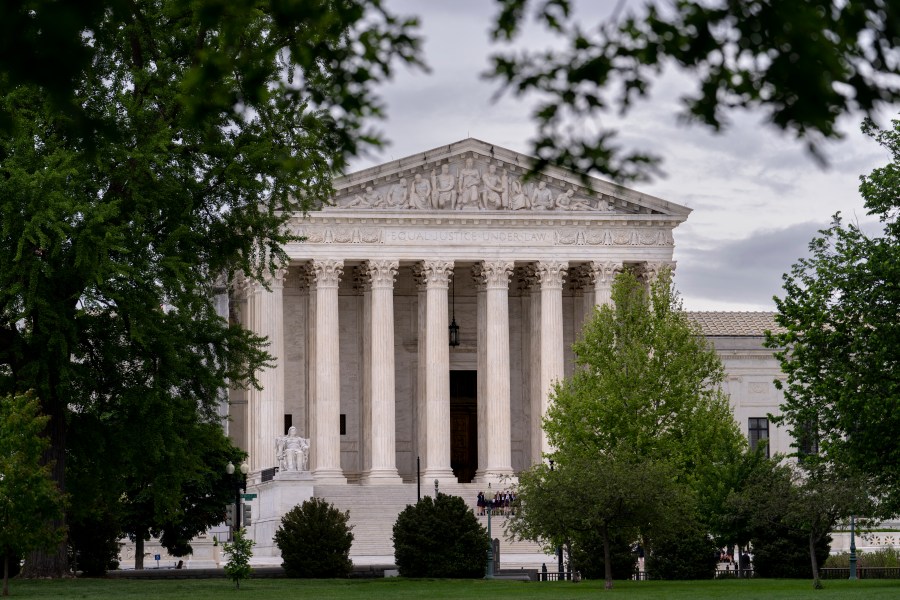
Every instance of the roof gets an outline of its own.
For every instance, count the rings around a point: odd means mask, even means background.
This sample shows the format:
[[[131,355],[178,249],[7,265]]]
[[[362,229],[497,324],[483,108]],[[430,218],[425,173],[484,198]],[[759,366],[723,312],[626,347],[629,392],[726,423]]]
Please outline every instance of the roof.
[[[765,331],[781,332],[785,330],[776,324],[775,319],[776,312],[756,312],[746,311],[742,312],[716,311],[705,312],[695,311],[687,311],[688,317],[700,326],[703,334],[708,337],[713,336],[736,336],[763,337]]]

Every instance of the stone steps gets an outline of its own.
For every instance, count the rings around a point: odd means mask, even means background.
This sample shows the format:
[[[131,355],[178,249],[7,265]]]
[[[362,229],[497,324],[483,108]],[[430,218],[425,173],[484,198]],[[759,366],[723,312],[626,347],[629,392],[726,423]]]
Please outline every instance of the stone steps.
[[[328,501],[341,510],[349,512],[354,538],[350,557],[356,562],[372,562],[377,557],[393,560],[392,532],[397,516],[408,505],[416,503],[416,484],[376,485],[351,485],[315,485],[315,495]],[[501,563],[535,569],[548,559],[537,544],[531,542],[511,541],[506,538],[503,527],[506,517],[494,515],[492,519],[492,536],[500,540]],[[478,491],[486,489],[482,484],[441,484],[440,492],[462,497],[475,512]],[[426,489],[423,485],[422,495],[433,494],[433,489]],[[487,516],[477,518],[483,525],[487,526]]]

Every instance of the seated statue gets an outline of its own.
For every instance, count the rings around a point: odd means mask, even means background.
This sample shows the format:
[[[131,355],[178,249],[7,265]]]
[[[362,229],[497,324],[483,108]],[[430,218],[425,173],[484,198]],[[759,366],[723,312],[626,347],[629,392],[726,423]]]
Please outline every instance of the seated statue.
[[[278,436],[276,439],[276,457],[278,465],[280,471],[308,471],[309,450],[310,444],[309,439],[296,436],[297,428],[293,426],[288,429],[288,434],[284,436]]]

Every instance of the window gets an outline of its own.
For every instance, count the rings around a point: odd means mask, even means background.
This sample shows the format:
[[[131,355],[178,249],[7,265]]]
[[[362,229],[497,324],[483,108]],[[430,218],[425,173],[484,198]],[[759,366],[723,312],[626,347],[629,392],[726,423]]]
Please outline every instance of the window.
[[[292,425],[292,414],[284,414],[284,434],[287,435]]]
[[[767,418],[749,418],[748,427],[748,434],[751,450],[756,450],[761,440],[766,440],[765,452],[767,459],[769,456],[769,449],[768,445],[769,433],[769,426]]]
[[[340,435],[346,435],[347,430],[346,427],[346,414],[340,414]]]
[[[804,457],[817,455],[819,451],[819,437],[817,424],[817,420],[810,420],[803,424],[799,431],[796,431],[797,437],[796,443],[798,450],[798,458],[802,459]]]

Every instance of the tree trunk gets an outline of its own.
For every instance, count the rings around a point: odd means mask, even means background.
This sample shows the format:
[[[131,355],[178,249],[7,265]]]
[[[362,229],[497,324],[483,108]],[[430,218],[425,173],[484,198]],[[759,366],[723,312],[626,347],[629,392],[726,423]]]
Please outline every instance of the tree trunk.
[[[604,526],[602,535],[603,537],[604,559],[605,581],[605,589],[609,590],[613,588],[610,546],[609,540],[608,527]]]
[[[822,585],[819,576],[817,561],[815,550],[815,543],[816,541],[813,533],[811,531],[809,538],[809,543],[810,555],[813,578],[813,585],[814,589],[822,589]]]
[[[8,551],[4,553],[3,560],[3,585],[2,596],[9,596],[8,581],[9,568],[8,564],[9,560],[9,555]]]
[[[138,534],[140,535],[135,536],[135,570],[144,570],[144,539],[142,534]]]

